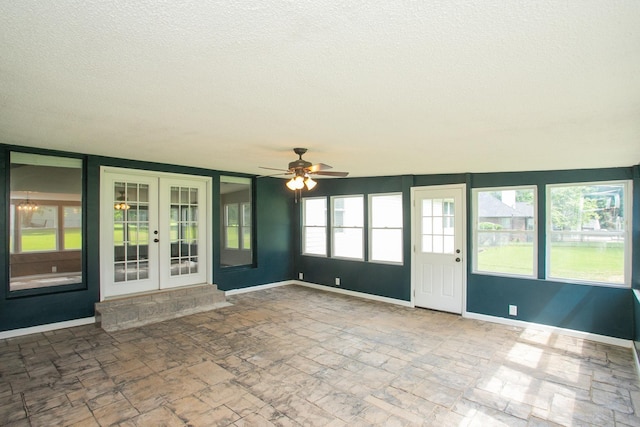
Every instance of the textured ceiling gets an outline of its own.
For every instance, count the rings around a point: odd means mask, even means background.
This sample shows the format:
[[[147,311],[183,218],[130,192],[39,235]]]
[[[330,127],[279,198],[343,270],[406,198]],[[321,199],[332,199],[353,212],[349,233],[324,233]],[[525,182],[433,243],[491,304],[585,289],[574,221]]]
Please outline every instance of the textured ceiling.
[[[295,158],[292,147],[309,147],[305,160],[326,163],[357,176],[558,169],[625,166],[640,163],[640,1],[544,0],[429,1],[423,2],[369,0],[363,1],[175,1],[139,0],[82,1],[0,0],[0,142],[5,143],[201,167],[229,171],[262,174],[258,166],[284,167]]]

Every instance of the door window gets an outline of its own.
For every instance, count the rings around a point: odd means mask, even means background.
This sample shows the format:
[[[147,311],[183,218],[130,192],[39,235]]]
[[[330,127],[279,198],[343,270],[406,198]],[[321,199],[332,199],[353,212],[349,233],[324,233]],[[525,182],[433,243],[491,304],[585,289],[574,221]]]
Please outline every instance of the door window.
[[[453,254],[455,245],[454,234],[454,199],[446,198],[436,198],[432,199],[422,199],[422,225],[421,248],[423,253]]]

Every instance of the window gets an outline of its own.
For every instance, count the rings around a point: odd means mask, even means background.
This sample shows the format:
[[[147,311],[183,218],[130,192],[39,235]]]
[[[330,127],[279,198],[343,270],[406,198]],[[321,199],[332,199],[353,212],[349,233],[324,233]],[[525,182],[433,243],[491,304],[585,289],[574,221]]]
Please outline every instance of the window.
[[[245,249],[247,250],[251,248],[251,203],[242,203],[240,204],[226,204],[224,210],[225,214],[224,218],[225,236],[225,249]],[[242,213],[240,216],[240,210]]]
[[[220,185],[222,216],[222,239],[221,262],[222,267],[253,264],[252,244],[253,235],[252,212],[252,183],[250,178],[222,176]]]
[[[82,213],[82,160],[78,159],[12,152],[10,156],[11,165],[10,174],[10,236],[9,240],[10,260],[10,290],[14,291],[70,284],[82,283],[82,234],[83,230]]]
[[[547,187],[547,205],[548,277],[553,278],[623,285],[629,283],[629,229],[628,225],[630,202],[628,182],[603,182],[599,183],[551,185]]]
[[[363,236],[364,218],[364,196],[338,196],[331,198],[332,204],[332,256],[341,258],[364,259],[363,250],[364,240]]]
[[[396,194],[373,194],[369,196],[370,228],[369,260],[376,262],[403,263],[403,217],[402,194],[398,193]]]
[[[227,204],[224,209],[225,213],[224,221],[225,233],[225,249],[240,249],[240,242],[238,230],[240,221],[239,222],[238,204]]]
[[[474,241],[474,272],[482,272],[509,274],[533,277],[536,275],[536,187],[503,187],[505,188],[473,189],[475,230]]]
[[[302,234],[302,254],[327,256],[326,237],[326,225],[327,213],[326,198],[302,198],[303,215]]]

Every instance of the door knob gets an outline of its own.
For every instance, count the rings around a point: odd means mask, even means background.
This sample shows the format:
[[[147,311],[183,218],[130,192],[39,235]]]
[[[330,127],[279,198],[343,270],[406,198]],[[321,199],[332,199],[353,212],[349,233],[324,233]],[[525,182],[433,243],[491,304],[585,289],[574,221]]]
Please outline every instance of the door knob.
[[[460,259],[459,257],[454,260],[457,262],[461,262],[461,257]]]
[[[159,242],[159,240],[160,239],[156,238],[155,237],[154,242],[158,243],[156,242]]]

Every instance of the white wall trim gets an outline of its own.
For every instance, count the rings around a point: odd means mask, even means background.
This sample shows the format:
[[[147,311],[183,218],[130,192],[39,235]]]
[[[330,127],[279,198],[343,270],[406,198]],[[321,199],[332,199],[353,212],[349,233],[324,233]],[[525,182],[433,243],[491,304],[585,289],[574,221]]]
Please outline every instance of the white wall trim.
[[[5,339],[38,333],[46,332],[54,330],[86,325],[95,324],[96,320],[95,317],[88,317],[86,318],[76,319],[72,320],[24,328],[5,331],[0,332],[0,339]]]
[[[328,286],[295,280],[291,283],[298,285],[325,291],[331,292],[377,301],[408,307],[413,307],[412,303],[409,301],[400,300],[392,298],[385,297],[359,292]]]
[[[294,284],[292,280],[277,282],[266,284],[253,286],[225,291],[225,295],[227,296],[241,294],[251,292],[268,289],[282,286]]]
[[[484,321],[506,325],[542,331],[584,339],[606,344],[629,348],[633,348],[633,341],[619,338],[590,333],[581,331],[557,327],[518,320],[480,314],[470,312],[466,312],[463,317],[475,320]]]

